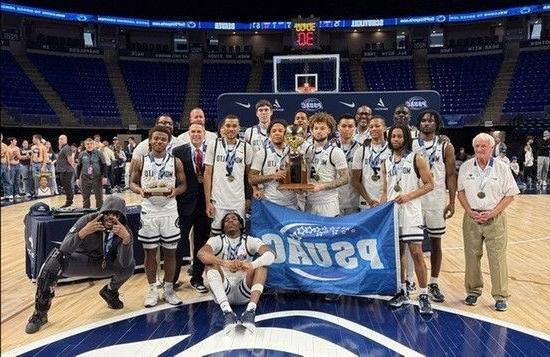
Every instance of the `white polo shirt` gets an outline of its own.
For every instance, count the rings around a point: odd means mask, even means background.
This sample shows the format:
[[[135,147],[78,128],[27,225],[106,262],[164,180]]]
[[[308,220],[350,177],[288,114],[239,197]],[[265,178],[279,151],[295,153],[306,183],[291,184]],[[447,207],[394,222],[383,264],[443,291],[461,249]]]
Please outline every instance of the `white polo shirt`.
[[[147,155],[150,151],[149,146],[149,139],[144,139],[146,140],[141,141],[135,148],[132,154],[132,159],[136,158],[140,158]],[[166,151],[171,154],[173,148],[182,145],[182,144],[176,137],[172,136],[170,141],[167,146]]]
[[[466,161],[460,167],[458,177],[458,191],[464,191],[468,202],[471,208],[475,210],[493,210],[504,197],[517,195],[520,192],[509,167],[503,161],[492,158],[483,171],[481,170],[474,157]],[[485,193],[483,198],[477,197],[480,192]]]

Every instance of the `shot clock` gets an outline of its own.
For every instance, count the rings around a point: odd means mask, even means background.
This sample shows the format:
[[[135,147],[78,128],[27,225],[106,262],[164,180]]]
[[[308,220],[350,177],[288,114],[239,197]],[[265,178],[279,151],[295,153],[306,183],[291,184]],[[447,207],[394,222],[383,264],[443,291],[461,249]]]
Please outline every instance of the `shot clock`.
[[[320,47],[319,18],[298,18],[292,20],[293,46],[294,49],[302,51],[306,50],[319,49]]]

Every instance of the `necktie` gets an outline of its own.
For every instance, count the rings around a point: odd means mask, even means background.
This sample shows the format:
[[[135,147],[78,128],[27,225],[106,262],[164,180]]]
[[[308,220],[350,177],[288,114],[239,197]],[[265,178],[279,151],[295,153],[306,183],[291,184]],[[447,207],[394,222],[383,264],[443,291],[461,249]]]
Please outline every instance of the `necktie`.
[[[203,154],[201,149],[200,148],[196,148],[195,153],[195,167],[197,175],[202,175],[203,158]]]

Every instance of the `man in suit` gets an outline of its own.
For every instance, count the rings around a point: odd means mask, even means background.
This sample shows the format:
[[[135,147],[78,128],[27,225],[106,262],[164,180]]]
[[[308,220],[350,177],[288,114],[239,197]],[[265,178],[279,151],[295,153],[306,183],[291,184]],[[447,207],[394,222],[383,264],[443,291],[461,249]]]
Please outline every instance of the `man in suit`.
[[[178,211],[180,219],[179,224],[182,239],[177,249],[176,256],[177,263],[174,283],[176,286],[181,268],[183,258],[189,254],[189,242],[188,237],[192,227],[194,228],[193,241],[193,262],[191,284],[194,289],[200,293],[204,293],[209,292],[204,285],[203,278],[204,265],[197,257],[197,252],[208,240],[211,223],[211,219],[206,215],[206,211],[203,184],[204,166],[207,144],[205,140],[205,129],[203,125],[195,123],[190,125],[188,133],[190,138],[190,143],[173,148],[173,155],[178,158],[183,162],[187,183],[187,188],[186,192],[176,197],[178,206]]]

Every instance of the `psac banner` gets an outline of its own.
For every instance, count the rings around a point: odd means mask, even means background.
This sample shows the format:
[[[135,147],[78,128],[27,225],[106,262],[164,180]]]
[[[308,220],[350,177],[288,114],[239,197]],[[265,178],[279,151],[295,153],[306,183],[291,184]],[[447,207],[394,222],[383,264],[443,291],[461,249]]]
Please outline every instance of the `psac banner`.
[[[430,90],[417,91],[369,92],[311,93],[307,94],[301,93],[226,93],[219,96],[217,100],[218,108],[217,117],[219,123],[227,114],[234,114],[240,118],[240,124],[242,128],[258,124],[255,107],[256,102],[262,99],[268,99],[273,104],[273,118],[283,119],[290,123],[293,122],[295,111],[302,110],[309,115],[322,111],[327,112],[338,118],[343,114],[355,114],[360,105],[367,105],[372,108],[374,115],[380,115],[384,117],[388,126],[393,125],[393,115],[395,107],[401,104],[407,105],[411,110],[411,124],[416,124],[418,113],[428,108],[440,111],[440,96],[438,92]]]
[[[398,243],[398,235],[393,201],[367,211],[341,217],[331,218],[317,216],[280,206],[265,200],[253,201],[250,234],[260,238],[274,250],[276,257],[274,264],[269,267],[267,286],[274,289],[295,290],[320,293],[332,293],[352,295],[366,295],[371,294],[394,295],[398,290],[399,265],[397,261]]]

